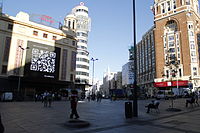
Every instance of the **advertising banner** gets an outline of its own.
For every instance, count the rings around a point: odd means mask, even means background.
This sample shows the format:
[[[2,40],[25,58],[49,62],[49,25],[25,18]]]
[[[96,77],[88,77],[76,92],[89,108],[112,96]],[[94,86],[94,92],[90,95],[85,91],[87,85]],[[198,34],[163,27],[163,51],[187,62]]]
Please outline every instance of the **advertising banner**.
[[[26,63],[25,67],[24,74],[25,77],[34,78],[49,78],[58,80],[59,76],[59,72],[60,54],[60,48],[56,47],[54,47],[39,43],[28,41],[27,47],[28,45],[29,49],[26,52]]]
[[[164,87],[177,86],[178,85],[179,86],[188,86],[188,81],[171,81],[167,82],[156,82],[154,83],[154,87]],[[177,83],[178,83],[179,84],[177,84]]]

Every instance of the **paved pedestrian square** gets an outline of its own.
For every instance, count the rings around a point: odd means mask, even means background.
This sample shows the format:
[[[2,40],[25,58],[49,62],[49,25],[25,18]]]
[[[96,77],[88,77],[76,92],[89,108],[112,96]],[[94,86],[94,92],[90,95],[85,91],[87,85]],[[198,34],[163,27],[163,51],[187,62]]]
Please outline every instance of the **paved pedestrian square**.
[[[69,121],[70,107],[70,101],[56,101],[52,103],[52,107],[44,107],[42,102],[0,102],[0,111],[2,116],[2,120],[5,127],[5,133],[86,133],[84,132],[91,133],[130,133],[134,132],[139,133],[170,133],[183,133],[187,132],[192,133],[200,133],[200,107],[197,106],[185,108],[185,99],[178,99],[174,101],[174,107],[181,109],[183,111],[177,112],[170,112],[165,110],[171,105],[171,100],[161,100],[159,107],[159,114],[154,110],[147,115],[145,107],[151,100],[138,100],[138,113],[139,113],[137,118],[127,119],[125,117],[125,104],[126,100],[111,101],[107,99],[103,99],[101,103],[94,101],[82,101],[78,103],[78,112],[80,116],[80,120],[86,121],[90,123],[90,126],[85,128],[71,128],[66,126],[65,123]]]

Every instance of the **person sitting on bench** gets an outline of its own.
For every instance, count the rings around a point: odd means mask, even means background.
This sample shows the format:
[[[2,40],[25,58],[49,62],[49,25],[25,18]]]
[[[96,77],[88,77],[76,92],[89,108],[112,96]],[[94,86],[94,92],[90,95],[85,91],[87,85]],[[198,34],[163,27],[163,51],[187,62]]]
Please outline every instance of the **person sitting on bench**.
[[[193,94],[192,94],[191,98],[186,100],[186,107],[188,107],[188,103],[190,103],[192,106],[195,102],[195,98]]]
[[[154,109],[158,109],[159,103],[160,102],[156,100],[152,100],[152,103],[151,103],[144,107],[147,107],[147,112],[145,113],[149,113],[151,111],[149,110],[153,108]]]

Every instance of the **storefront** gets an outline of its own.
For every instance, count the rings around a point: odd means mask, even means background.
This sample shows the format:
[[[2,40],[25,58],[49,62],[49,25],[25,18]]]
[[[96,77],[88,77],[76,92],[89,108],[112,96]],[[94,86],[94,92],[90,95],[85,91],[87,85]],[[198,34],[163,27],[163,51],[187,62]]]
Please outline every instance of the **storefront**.
[[[182,94],[186,88],[189,88],[189,84],[191,84],[186,80],[182,81],[172,81],[160,82],[156,82],[154,83],[154,87],[157,87],[159,91],[160,90],[169,90],[173,91],[175,95],[182,95]]]

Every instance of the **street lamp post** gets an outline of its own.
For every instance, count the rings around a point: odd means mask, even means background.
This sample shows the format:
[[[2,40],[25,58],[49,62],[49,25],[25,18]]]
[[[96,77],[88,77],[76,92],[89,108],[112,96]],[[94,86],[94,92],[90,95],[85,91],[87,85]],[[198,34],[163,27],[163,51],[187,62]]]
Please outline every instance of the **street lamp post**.
[[[137,57],[137,55],[136,51],[137,53],[136,42],[136,25],[135,10],[135,0],[133,0],[133,32],[134,36],[133,34],[134,44],[134,81],[133,86],[134,84],[133,101],[133,115],[134,117],[138,117],[138,108],[137,93],[137,89],[138,91],[137,84],[137,79],[136,81],[137,77],[136,75],[137,73],[137,59],[136,61]]]
[[[93,89],[94,79],[94,62],[98,60],[96,57],[96,59],[92,57],[91,60],[92,62],[93,60],[93,64],[92,75],[92,87]]]
[[[178,74],[177,76],[178,73],[177,68],[178,70],[179,62],[177,61],[177,57],[170,57],[169,56],[170,60],[169,59],[167,64],[169,64],[165,66],[168,66],[170,68],[171,78],[171,83],[173,81],[173,77],[176,77],[177,89],[177,91],[179,87],[178,86]],[[168,111],[172,111],[177,112],[182,110],[175,108],[174,107],[174,100],[175,99],[171,98],[171,107],[166,110]],[[173,91],[171,86],[171,88],[171,94]],[[179,92],[180,94],[180,91]]]
[[[23,48],[20,44],[19,48],[22,50],[21,54],[21,58],[19,72],[19,73],[18,77],[19,75],[18,80],[18,89],[17,87],[18,95],[18,100],[19,98],[20,94],[19,96],[20,92],[21,81],[21,77],[20,76],[22,67],[23,55],[24,50],[29,49],[29,47]]]

